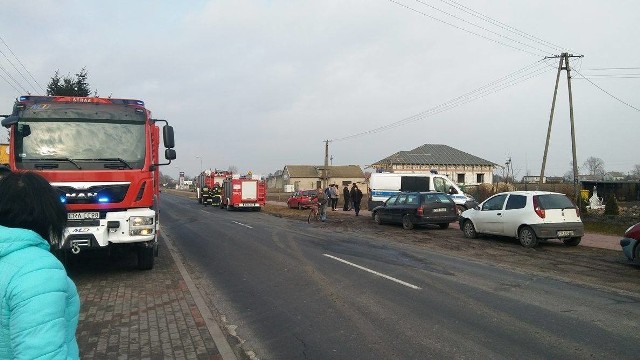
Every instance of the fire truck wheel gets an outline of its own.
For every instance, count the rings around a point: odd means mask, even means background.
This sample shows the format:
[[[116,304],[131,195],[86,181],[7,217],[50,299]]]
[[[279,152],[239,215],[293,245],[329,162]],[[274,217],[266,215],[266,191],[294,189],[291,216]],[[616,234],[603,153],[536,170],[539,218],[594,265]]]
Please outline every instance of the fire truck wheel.
[[[154,247],[141,247],[143,246],[137,248],[138,265],[138,269],[143,270],[151,270],[154,265]]]
[[[233,207],[227,204],[226,209],[228,210],[226,211],[230,211],[234,208]]]

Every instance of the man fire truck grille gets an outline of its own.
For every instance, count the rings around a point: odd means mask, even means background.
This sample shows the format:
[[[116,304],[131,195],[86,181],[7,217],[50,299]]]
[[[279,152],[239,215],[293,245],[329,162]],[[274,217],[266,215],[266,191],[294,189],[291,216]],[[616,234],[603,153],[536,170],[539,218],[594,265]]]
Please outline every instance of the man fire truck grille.
[[[98,185],[84,189],[79,189],[69,186],[58,186],[57,191],[59,192],[61,201],[67,204],[89,204],[112,203],[119,203],[124,199],[129,188],[129,185],[117,184],[119,185]]]

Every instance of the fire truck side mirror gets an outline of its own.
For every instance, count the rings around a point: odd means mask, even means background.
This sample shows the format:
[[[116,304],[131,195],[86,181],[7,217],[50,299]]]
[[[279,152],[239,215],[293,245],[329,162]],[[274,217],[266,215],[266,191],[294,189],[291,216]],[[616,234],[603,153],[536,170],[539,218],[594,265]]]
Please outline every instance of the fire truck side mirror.
[[[174,147],[175,146],[174,135],[174,131],[172,126],[166,125],[164,126],[163,127],[163,137],[164,145],[165,147],[170,149]],[[175,158],[175,150],[174,152],[174,160]],[[169,159],[168,156],[167,159]]]
[[[176,158],[176,153],[175,149],[166,149],[165,152],[165,158],[168,160],[175,160]]]

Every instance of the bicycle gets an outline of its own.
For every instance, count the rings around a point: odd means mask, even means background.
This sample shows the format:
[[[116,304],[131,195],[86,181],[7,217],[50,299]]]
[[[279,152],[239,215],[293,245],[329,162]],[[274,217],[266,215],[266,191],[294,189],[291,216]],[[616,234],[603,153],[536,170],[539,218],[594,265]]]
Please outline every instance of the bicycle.
[[[311,203],[310,205],[310,209],[308,217],[307,222],[310,223],[312,219],[316,221],[317,221],[320,219],[319,208],[319,204],[317,203]]]

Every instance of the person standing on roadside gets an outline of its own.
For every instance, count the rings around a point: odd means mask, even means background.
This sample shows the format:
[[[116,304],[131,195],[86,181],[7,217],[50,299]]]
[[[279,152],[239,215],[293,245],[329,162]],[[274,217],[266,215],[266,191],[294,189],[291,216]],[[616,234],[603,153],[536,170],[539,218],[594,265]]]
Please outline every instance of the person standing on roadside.
[[[362,193],[355,183],[354,183],[351,190],[350,195],[352,200],[353,206],[355,213],[356,216],[359,216],[360,206],[362,198]]]
[[[330,198],[332,211],[336,211],[338,199],[338,192],[337,185],[333,184],[329,186],[330,194]]]
[[[318,212],[320,216],[321,221],[325,221],[327,217],[326,208],[327,208],[328,198],[325,193],[321,188],[322,187],[318,187],[316,196],[311,199],[314,200],[318,202]]]
[[[351,209],[351,205],[350,192],[347,184],[345,184],[343,190],[343,198],[344,200],[343,211],[348,211]]]
[[[76,336],[80,307],[80,301],[76,287],[60,262],[50,251],[50,247],[62,239],[67,217],[66,210],[52,186],[41,176],[33,172],[7,173],[0,182],[0,359],[80,359]]]

